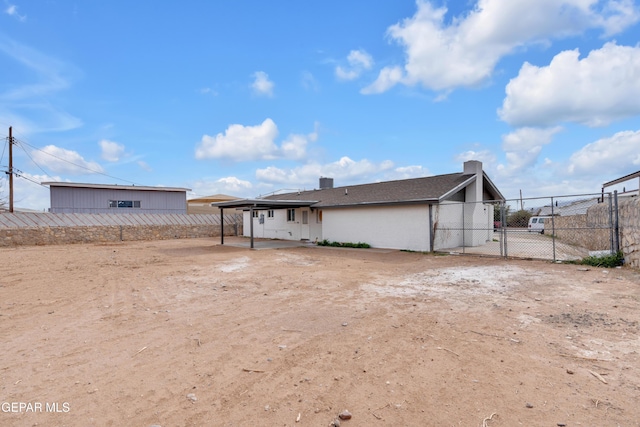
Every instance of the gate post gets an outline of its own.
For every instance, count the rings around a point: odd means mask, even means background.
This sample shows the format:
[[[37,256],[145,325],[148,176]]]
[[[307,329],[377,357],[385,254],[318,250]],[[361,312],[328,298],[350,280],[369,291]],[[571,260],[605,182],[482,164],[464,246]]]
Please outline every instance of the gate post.
[[[551,197],[551,212],[552,232],[552,236],[553,258],[554,263],[556,260],[556,240],[555,231],[554,210],[554,204],[553,197]]]
[[[618,193],[616,189],[614,192],[615,214],[615,220],[614,224],[615,230],[615,245],[616,255],[620,250],[620,243],[619,220],[619,215],[618,208],[619,210],[618,199]]]
[[[612,194],[608,192],[609,210],[609,219],[610,241],[610,253],[613,254],[615,246],[614,241],[614,228],[613,211]]]
[[[508,256],[507,243],[507,239],[506,216],[506,201],[503,201],[501,205],[501,233],[502,239],[501,254],[502,256],[502,245],[504,248],[504,257],[507,258]]]

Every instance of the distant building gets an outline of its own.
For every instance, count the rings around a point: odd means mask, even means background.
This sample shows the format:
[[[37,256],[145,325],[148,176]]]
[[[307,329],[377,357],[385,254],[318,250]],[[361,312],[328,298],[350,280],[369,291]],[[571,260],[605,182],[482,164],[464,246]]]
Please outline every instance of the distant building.
[[[221,194],[213,195],[195,198],[187,200],[187,214],[220,214],[220,208],[212,206],[212,203],[226,202],[239,199],[237,197]]]
[[[117,185],[94,184],[62,182],[45,182],[41,184],[50,187],[50,213],[86,213],[133,214],[186,214],[187,210],[186,195],[188,188],[160,187]]]

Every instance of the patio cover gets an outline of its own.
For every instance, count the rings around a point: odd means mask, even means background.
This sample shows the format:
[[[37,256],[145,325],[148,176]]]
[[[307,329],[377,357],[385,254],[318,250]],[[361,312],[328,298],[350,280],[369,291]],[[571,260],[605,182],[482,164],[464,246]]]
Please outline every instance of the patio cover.
[[[240,199],[226,202],[212,203],[211,205],[219,208],[221,216],[221,245],[224,245],[224,213],[223,211],[225,208],[247,210],[250,212],[250,248],[254,249],[253,215],[253,210],[283,209],[288,208],[310,207],[318,201],[300,200],[278,200],[256,199]]]

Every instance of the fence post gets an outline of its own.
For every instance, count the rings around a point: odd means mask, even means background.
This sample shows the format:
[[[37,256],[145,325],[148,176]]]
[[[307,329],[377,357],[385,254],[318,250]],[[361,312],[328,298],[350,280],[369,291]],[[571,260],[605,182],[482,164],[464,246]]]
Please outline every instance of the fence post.
[[[619,214],[618,209],[619,211],[618,198],[618,193],[616,189],[614,192],[615,214],[615,220],[614,224],[615,228],[615,245],[616,255],[620,250],[620,242],[619,219]]]
[[[553,258],[554,263],[556,260],[556,242],[555,231],[554,210],[554,201],[552,196],[551,199],[551,212],[552,232],[552,238]]]
[[[612,194],[608,192],[609,206],[609,219],[610,241],[610,253],[613,254],[614,252],[614,230],[613,213]]]
[[[503,201],[501,207],[501,234],[503,237],[503,242],[502,242],[504,249],[504,257],[507,258],[508,256],[507,242],[506,211],[506,201]]]

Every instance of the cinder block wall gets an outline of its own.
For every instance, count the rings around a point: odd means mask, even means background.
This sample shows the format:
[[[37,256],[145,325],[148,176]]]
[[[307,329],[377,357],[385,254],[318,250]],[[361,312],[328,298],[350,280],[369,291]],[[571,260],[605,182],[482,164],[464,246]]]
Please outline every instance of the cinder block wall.
[[[611,247],[611,234],[608,219],[606,224],[602,224],[590,221],[587,214],[554,217],[553,222],[555,229],[555,235],[562,242],[582,247],[591,251],[602,250],[609,250]]]
[[[640,198],[636,198],[619,203],[620,245],[625,257],[625,263],[635,268],[640,268]]]
[[[610,233],[607,227],[610,223],[609,204],[603,203],[589,208],[586,215],[577,215],[553,218],[558,238],[567,243],[581,246],[591,250],[610,249]],[[620,201],[618,211],[620,234],[620,248],[625,258],[625,264],[640,269],[640,198],[634,198],[629,200]]]
[[[166,220],[167,224],[156,224],[163,221],[162,216],[139,216],[132,215],[120,225],[85,225],[96,222],[117,222],[119,218],[101,216],[53,214],[46,214],[32,214],[20,216],[22,214],[7,214],[5,223],[0,229],[0,246],[29,245],[44,245],[82,243],[95,243],[129,241],[174,239],[208,237],[220,237],[220,224],[207,223],[195,224],[193,220],[179,223],[174,215],[173,220]],[[242,235],[242,222],[225,224],[224,231],[225,235]],[[6,225],[12,220],[16,225]]]

